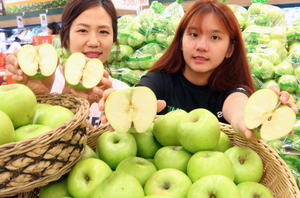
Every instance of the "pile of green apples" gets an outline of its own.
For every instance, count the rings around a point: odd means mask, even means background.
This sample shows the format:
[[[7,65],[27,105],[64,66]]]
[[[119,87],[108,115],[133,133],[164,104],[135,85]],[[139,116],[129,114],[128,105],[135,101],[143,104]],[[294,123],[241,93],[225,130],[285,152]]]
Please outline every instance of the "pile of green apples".
[[[105,109],[108,120],[115,131],[106,131],[99,136],[94,150],[87,144],[81,158],[72,168],[69,173],[59,179],[39,188],[39,198],[66,197],[81,198],[85,197],[152,198],[174,197],[183,198],[203,197],[236,198],[255,197],[274,198],[273,192],[260,182],[264,172],[264,164],[260,155],[250,148],[246,147],[233,146],[228,135],[221,130],[220,124],[216,116],[209,111],[201,108],[187,112],[183,110],[174,110],[163,116],[155,117],[157,103],[156,98],[151,96],[151,91],[144,87],[132,87],[125,90],[116,91],[107,98]],[[144,100],[148,99],[146,105],[144,101],[140,102],[143,95]],[[112,114],[117,118],[111,119]]]
[[[56,105],[37,103],[37,99],[35,94],[27,86],[20,84],[12,84],[8,85],[4,85],[0,86],[0,121],[0,130],[1,134],[0,145],[6,144],[8,143],[21,141],[27,139],[36,137],[52,130],[74,117],[74,113],[66,107]]]

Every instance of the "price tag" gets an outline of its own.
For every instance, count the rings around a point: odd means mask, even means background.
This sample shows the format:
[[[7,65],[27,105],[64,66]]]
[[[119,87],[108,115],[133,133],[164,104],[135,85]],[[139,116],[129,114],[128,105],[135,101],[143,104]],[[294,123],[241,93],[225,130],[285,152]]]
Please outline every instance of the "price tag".
[[[149,5],[149,0],[112,0],[113,3],[116,9],[131,10],[139,10],[141,6],[144,6]]]
[[[17,18],[17,24],[18,28],[23,28],[24,26],[23,22],[23,18],[24,17],[20,16],[15,17]]]

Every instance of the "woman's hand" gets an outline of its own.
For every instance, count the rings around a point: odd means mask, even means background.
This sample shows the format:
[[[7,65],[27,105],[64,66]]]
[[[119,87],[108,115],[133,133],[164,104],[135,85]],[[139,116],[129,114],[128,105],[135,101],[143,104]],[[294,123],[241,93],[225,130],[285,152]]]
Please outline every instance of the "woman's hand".
[[[114,91],[116,91],[117,90],[110,88],[112,89],[108,89],[104,91],[102,97],[99,102],[99,110],[103,112],[100,117],[101,123],[106,124],[108,121],[106,117],[104,112],[105,108],[105,102],[108,96]],[[159,112],[163,110],[166,106],[166,102],[163,100],[157,100],[157,112]],[[109,130],[112,131],[114,131],[114,129],[110,126],[109,125]]]
[[[39,79],[30,77],[23,73],[19,66],[17,58],[17,51],[15,51],[14,54],[11,54],[7,56],[6,60],[8,64],[7,65],[7,69],[12,75],[12,79],[17,83],[27,85],[35,94],[50,93],[55,77],[55,73],[52,75],[48,77],[40,78]]]

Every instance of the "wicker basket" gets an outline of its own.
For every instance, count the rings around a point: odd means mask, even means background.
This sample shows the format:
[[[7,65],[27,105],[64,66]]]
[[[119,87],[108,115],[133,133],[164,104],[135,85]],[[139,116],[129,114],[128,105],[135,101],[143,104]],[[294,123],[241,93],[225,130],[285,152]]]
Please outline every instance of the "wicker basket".
[[[71,167],[77,162],[82,154],[87,141],[87,118],[89,114],[89,104],[86,100],[67,94],[45,94],[43,95],[37,95],[37,102],[63,106],[71,110],[75,113],[75,116],[71,119],[55,129],[35,138],[28,139],[3,145],[0,146],[0,197],[17,196],[21,195],[22,193],[35,194],[30,192],[34,190],[34,189],[45,185],[52,181],[59,179],[61,176],[70,171]],[[31,196],[22,196],[26,198]]]

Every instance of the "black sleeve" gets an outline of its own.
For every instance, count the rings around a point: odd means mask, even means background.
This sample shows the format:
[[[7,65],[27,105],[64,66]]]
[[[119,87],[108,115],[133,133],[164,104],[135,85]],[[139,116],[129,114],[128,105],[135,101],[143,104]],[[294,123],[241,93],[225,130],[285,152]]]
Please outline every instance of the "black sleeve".
[[[164,97],[163,95],[164,93],[163,88],[164,90],[165,84],[164,86],[165,79],[161,72],[153,71],[154,72],[149,72],[145,75],[141,77],[140,81],[134,86],[145,86],[151,89],[155,94],[158,99],[160,99]]]
[[[233,93],[238,92],[239,92],[243,93],[249,97],[250,95],[248,91],[242,87],[235,87],[231,88],[227,93],[227,97],[228,96]]]

